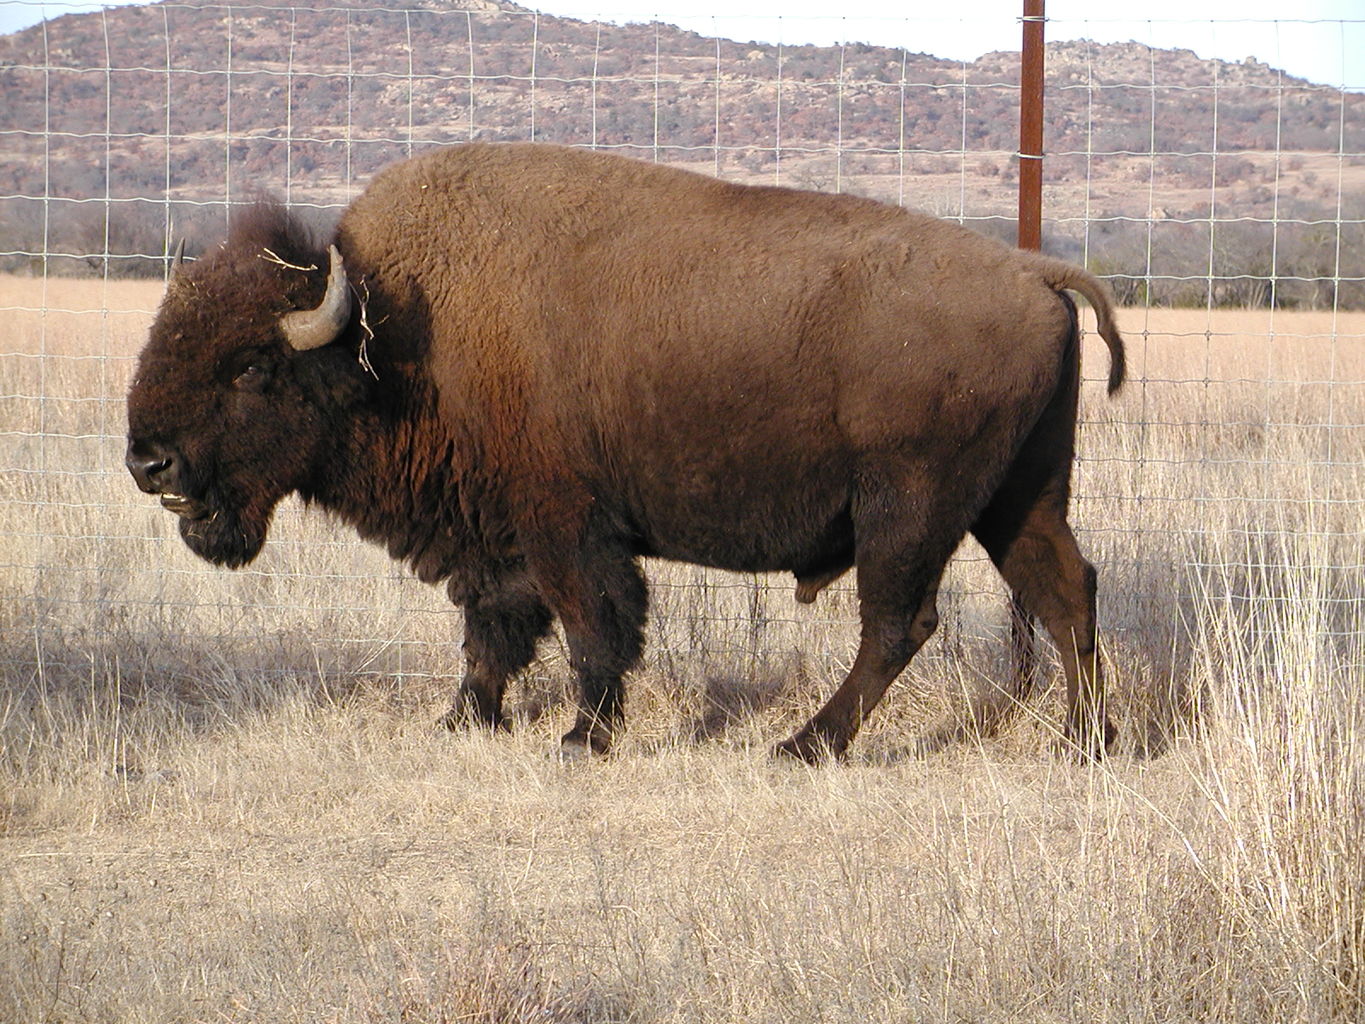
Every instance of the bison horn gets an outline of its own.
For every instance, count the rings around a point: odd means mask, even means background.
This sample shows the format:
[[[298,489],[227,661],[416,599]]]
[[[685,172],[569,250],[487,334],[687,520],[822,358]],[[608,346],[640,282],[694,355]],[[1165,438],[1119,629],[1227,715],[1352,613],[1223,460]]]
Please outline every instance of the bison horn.
[[[333,342],[349,322],[351,310],[351,296],[342,256],[334,245],[329,247],[330,269],[326,293],[320,305],[316,309],[290,312],[282,316],[280,323],[284,335],[294,349],[301,351],[316,349]]]
[[[180,279],[185,268],[184,253],[185,243],[183,238],[178,241],[172,256],[166,280],[166,285],[168,293],[178,288],[180,284]]]

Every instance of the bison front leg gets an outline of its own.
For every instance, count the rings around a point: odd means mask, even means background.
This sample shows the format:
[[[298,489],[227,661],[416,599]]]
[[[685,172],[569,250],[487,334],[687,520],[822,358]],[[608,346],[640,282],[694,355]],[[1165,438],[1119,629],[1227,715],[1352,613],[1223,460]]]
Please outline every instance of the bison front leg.
[[[565,757],[607,753],[624,722],[623,675],[635,665],[641,653],[648,592],[635,560],[624,553],[600,554],[592,558],[584,551],[578,561],[577,570],[560,580],[555,608],[560,617],[579,686],[579,698],[575,724],[561,741]]]
[[[549,632],[552,621],[551,613],[533,593],[501,593],[469,601],[465,606],[464,649],[466,664],[465,676],[450,708],[441,720],[441,724],[453,731],[468,727],[507,729],[502,706],[507,681],[534,659],[538,641]]]

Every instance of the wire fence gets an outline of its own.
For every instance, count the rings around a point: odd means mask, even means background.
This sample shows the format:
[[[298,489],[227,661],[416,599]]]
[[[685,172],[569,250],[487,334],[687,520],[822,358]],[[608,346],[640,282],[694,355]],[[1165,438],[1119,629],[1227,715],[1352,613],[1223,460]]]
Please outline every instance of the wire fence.
[[[738,181],[853,192],[922,209],[1013,240],[1017,182],[1018,53],[1001,52],[964,62],[855,42],[832,46],[745,43],[649,24],[617,26],[468,2],[465,7],[178,3],[59,17],[0,40],[0,315],[0,571],[5,674],[16,678],[62,666],[121,678],[279,671],[362,677],[447,679],[457,671],[459,626],[441,597],[321,518],[284,507],[260,562],[236,575],[195,564],[167,519],[134,489],[122,467],[123,395],[158,296],[174,237],[201,251],[220,238],[233,209],[272,191],[325,231],[378,168],[432,146],[472,140],[532,140],[612,150]],[[1316,608],[1325,656],[1359,669],[1365,497],[1365,95],[1346,84],[1319,86],[1255,61],[1225,62],[1136,42],[1101,45],[1081,39],[1048,44],[1043,248],[1101,272],[1122,300],[1134,380],[1118,402],[1103,399],[1104,353],[1089,357],[1073,518],[1102,579],[1102,618],[1113,648],[1134,673],[1171,674],[1208,601],[1242,603],[1249,632],[1274,628],[1277,607]],[[852,585],[840,582],[809,611],[791,603],[791,581],[654,565],[650,663],[666,673],[799,671],[824,677],[846,662],[856,635]],[[943,592],[944,626],[927,660],[969,658],[987,675],[1003,656],[1004,602],[987,565],[967,545]],[[1283,24],[1338,39],[1359,23]]]

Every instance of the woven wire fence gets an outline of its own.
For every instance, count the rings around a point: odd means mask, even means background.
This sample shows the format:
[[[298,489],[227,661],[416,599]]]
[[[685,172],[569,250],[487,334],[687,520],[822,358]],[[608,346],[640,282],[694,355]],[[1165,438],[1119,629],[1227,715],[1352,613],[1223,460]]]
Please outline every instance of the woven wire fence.
[[[16,680],[60,668],[132,688],[152,676],[228,682],[250,672],[445,683],[459,671],[459,616],[432,590],[322,516],[285,504],[261,559],[236,574],[198,564],[177,538],[172,519],[136,490],[123,469],[123,397],[177,237],[198,252],[220,239],[234,208],[273,192],[325,231],[378,168],[429,147],[471,140],[532,140],[611,150],[739,181],[851,192],[912,206],[1012,240],[1017,178],[1018,53],[961,61],[853,42],[829,47],[738,42],[653,24],[617,26],[469,3],[470,10],[362,2],[352,5],[167,3],[57,18],[0,40],[0,316],[0,615],[2,672]],[[1112,657],[1137,680],[1175,674],[1210,601],[1240,605],[1249,635],[1273,631],[1290,613],[1316,615],[1325,656],[1354,671],[1361,662],[1365,421],[1365,97],[1349,85],[1318,86],[1255,62],[1209,61],[1135,43],[1054,42],[1048,47],[1044,248],[1105,275],[1123,304],[1133,378],[1118,401],[1103,397],[1106,355],[1088,344],[1073,522],[1101,576],[1101,616]],[[792,602],[792,579],[651,564],[653,599],[647,667],[671,677],[797,675],[834,679],[856,644],[856,596],[850,576],[809,609]],[[1007,619],[1001,586],[969,540],[950,571],[941,600],[944,623],[918,671],[965,659],[983,677],[1001,668]],[[1343,36],[1355,23],[1269,25]],[[540,668],[561,672],[553,642]]]

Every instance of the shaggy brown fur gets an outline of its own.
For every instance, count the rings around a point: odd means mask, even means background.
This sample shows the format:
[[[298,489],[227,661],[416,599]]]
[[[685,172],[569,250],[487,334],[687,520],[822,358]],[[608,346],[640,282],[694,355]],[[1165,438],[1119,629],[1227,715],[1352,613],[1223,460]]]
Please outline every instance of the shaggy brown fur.
[[[280,315],[321,302],[328,259],[280,209],[263,207],[237,222],[226,245],[174,276],[129,396],[129,465],[140,485],[181,516],[181,534],[201,556],[236,567],[257,554],[275,504],[293,490],[341,516],[429,581],[442,581],[465,612],[467,673],[447,721],[501,724],[505,682],[528,662],[556,616],[562,622],[582,694],[567,746],[605,752],[622,719],[622,679],[639,655],[647,597],[637,560],[647,555],[745,571],[793,571],[802,601],[855,564],[863,630],[855,665],[832,699],[780,750],[807,760],[842,752],[888,686],[934,629],[937,578],[965,532],[976,534],[1025,609],[1041,619],[1060,649],[1070,692],[1067,734],[1085,756],[1100,756],[1109,738],[1095,648],[1095,570],[1081,557],[1066,521],[1078,385],[1076,310],[1061,289],[1079,290],[1094,307],[1111,353],[1111,391],[1123,380],[1123,350],[1104,286],[1079,268],[1000,245],[955,225],[865,199],[733,184],[611,155],[520,143],[438,149],[385,170],[344,214],[335,237],[356,301],[349,324],[330,345],[298,352],[282,339]]]

